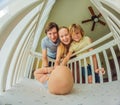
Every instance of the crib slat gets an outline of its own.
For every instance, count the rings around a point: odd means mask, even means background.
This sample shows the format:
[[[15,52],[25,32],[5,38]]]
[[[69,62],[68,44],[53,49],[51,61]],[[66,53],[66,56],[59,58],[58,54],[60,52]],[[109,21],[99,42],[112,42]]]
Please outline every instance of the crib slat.
[[[76,73],[75,64],[76,63],[72,62],[72,68],[74,75],[74,83],[77,83]]]
[[[100,58],[98,52],[96,55],[98,63],[98,68],[102,68],[101,64],[100,61],[101,63]],[[103,83],[103,77],[101,73],[99,73],[100,79],[100,83]]]
[[[84,58],[84,62],[85,74],[85,83],[88,83],[88,74],[87,65],[86,58]]]
[[[90,66],[91,64],[92,74],[92,83],[95,83],[95,75],[94,71],[93,62],[92,56],[90,56],[90,64],[91,62]]]
[[[105,60],[107,68],[108,76],[108,81],[111,82],[112,80],[111,70],[110,65],[109,63],[107,54],[105,50],[103,50],[103,53]]]
[[[113,57],[114,63],[115,61],[115,66],[117,74],[117,79],[120,80],[120,69],[116,55],[114,50],[113,47],[110,47],[111,52]]]
[[[39,67],[40,58],[37,58],[37,64],[36,69],[40,68]]]
[[[73,67],[75,75],[75,83],[77,83],[77,75],[76,64],[76,60],[74,63],[74,67]]]
[[[82,84],[82,75],[81,64],[81,60],[77,61],[79,62],[79,72],[80,80],[80,84]]]

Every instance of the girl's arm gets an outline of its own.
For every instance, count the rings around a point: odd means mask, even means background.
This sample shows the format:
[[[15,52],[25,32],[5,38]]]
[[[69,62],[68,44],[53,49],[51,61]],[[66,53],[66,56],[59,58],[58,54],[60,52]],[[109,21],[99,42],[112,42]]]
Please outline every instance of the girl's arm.
[[[98,65],[98,64],[97,60],[96,55],[94,55],[92,56],[94,68],[95,73],[97,73],[102,72],[100,73],[105,74],[105,72],[104,68],[100,68],[99,70]],[[93,40],[89,39],[90,42],[88,43],[92,43],[92,41]],[[94,48],[90,48],[89,51],[92,51],[93,49]]]
[[[96,74],[97,73],[99,72],[96,70],[98,70],[98,66],[96,56],[97,55],[93,55],[92,57],[94,69]],[[93,43],[92,42],[91,38],[89,38],[89,44]],[[94,48],[90,48],[89,51],[92,51],[93,49]]]
[[[93,55],[93,61],[95,73],[98,73],[105,74],[105,72],[104,68],[98,68],[98,65],[97,60],[95,55]]]

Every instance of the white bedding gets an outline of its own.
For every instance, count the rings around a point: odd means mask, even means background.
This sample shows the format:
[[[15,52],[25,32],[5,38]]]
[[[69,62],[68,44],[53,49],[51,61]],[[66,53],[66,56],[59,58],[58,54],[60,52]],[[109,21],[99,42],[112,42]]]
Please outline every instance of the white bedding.
[[[115,81],[110,83],[98,84],[75,84],[73,89],[71,93],[67,95],[56,95],[50,94],[45,86],[41,84],[37,81],[32,79],[25,79],[21,81],[21,83],[15,85],[12,89],[8,90],[1,96],[0,97],[0,105],[120,105],[120,81]]]

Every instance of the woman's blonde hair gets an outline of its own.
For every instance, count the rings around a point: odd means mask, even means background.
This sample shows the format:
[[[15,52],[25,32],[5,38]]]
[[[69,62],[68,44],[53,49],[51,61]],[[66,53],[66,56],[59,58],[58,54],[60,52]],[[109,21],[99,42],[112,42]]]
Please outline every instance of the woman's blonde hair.
[[[69,33],[69,28],[65,26],[61,26],[60,28],[59,26],[59,31],[58,32],[62,29],[66,29]]]
[[[65,45],[63,45],[65,44],[61,42],[58,47],[59,47],[60,50],[59,53],[62,58],[65,53],[66,55],[68,51]],[[69,34],[69,28],[65,26],[61,26],[59,29],[58,34],[61,29],[66,29],[68,32]],[[70,37],[71,37],[71,36],[70,35]],[[70,46],[70,45],[69,44],[69,46]]]
[[[84,36],[84,31],[82,27],[78,24],[72,24],[71,26],[70,24],[69,31],[69,32],[71,36],[74,35],[74,34],[76,30],[80,30],[82,37]]]
[[[60,43],[58,47],[59,47],[60,51],[59,49],[59,53],[62,58],[64,58],[64,54],[67,54],[67,48],[62,44],[64,43]]]

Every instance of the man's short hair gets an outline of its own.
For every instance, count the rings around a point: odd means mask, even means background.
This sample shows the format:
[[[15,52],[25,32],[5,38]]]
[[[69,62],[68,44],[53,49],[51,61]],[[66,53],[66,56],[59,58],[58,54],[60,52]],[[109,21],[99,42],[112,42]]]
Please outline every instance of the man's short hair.
[[[57,24],[55,22],[51,22],[49,23],[48,23],[45,29],[45,33],[47,34],[47,32],[53,28],[57,28],[56,29],[58,33],[59,28]]]

